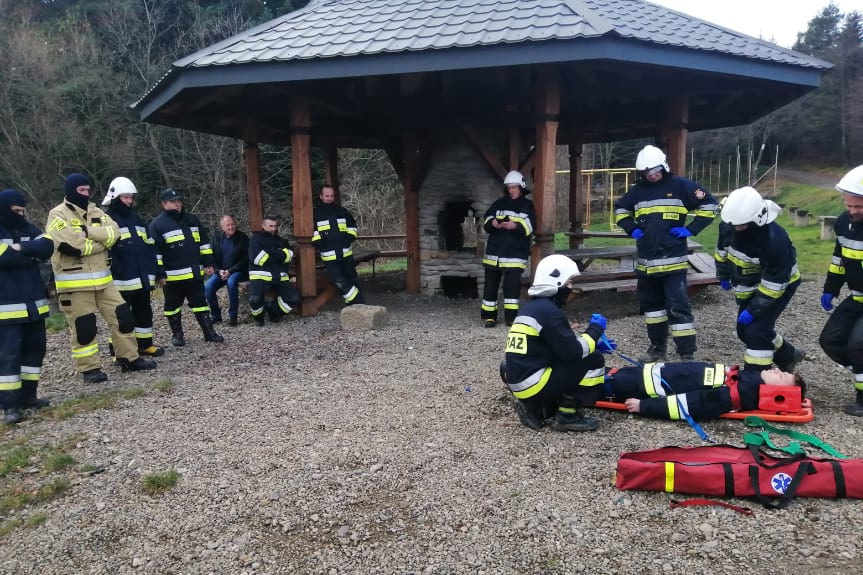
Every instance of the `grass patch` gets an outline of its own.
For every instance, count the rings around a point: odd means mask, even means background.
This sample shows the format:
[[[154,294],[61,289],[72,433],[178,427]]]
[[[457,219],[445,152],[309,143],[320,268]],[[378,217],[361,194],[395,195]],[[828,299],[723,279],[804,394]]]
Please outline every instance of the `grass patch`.
[[[45,459],[42,465],[43,470],[50,473],[64,470],[71,467],[77,463],[76,459],[67,453],[57,450],[52,450]]]
[[[143,477],[142,482],[142,490],[149,495],[156,495],[164,493],[175,487],[179,477],[179,473],[172,469],[167,471],[148,474]]]
[[[43,513],[37,513],[27,518],[26,520],[17,518],[4,523],[0,527],[0,537],[3,537],[22,527],[27,528],[34,528],[44,523],[47,519],[47,515]]]
[[[172,380],[168,379],[158,380],[154,385],[153,383],[153,388],[158,391],[165,394],[169,394],[173,392],[175,388],[176,384]]]
[[[97,410],[114,408],[120,399],[129,400],[146,395],[146,389],[135,386],[95,394],[67,400],[41,411],[41,416],[57,419],[66,419],[78,414]]]
[[[139,387],[131,387],[120,390],[120,395],[123,399],[128,400],[135,399],[146,395],[146,389]]]
[[[45,322],[47,333],[57,333],[64,332],[68,326],[64,314],[60,313],[49,315]]]
[[[30,464],[30,458],[34,455],[35,451],[32,447],[26,446],[17,446],[0,454],[0,477],[6,477],[11,473],[22,469]]]

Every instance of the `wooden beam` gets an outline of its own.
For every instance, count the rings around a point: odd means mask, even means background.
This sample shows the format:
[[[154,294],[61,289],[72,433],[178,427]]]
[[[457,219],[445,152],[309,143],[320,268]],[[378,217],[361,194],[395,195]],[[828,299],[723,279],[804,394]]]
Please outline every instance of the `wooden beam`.
[[[585,222],[585,204],[590,201],[590,190],[585,191],[582,175],[582,141],[573,138],[568,144],[570,177],[569,188],[569,211],[570,233],[581,233],[584,229],[586,223],[589,228],[590,222]],[[576,236],[570,236],[570,248],[580,248],[584,241]]]
[[[338,148],[333,143],[329,142],[324,146],[325,174],[325,182],[333,187],[335,194],[335,204],[341,205],[340,183],[338,169]]]
[[[294,234],[297,241],[299,266],[297,272],[297,283],[303,302],[301,313],[305,316],[316,315],[318,310],[315,301],[316,291],[315,249],[311,242],[313,231],[313,200],[310,153],[310,130],[311,126],[309,101],[303,97],[293,97],[290,102],[292,173]]]
[[[419,235],[419,191],[421,180],[419,154],[419,145],[415,133],[407,132],[403,137],[404,187],[405,231],[405,247],[407,254],[407,269],[406,288],[408,293],[415,294],[420,293],[420,258]]]
[[[664,103],[664,111],[665,115],[661,130],[662,143],[667,155],[667,159],[672,172],[682,175],[686,173],[686,145],[688,132],[689,112],[689,96],[685,94],[678,94],[667,98]]]
[[[250,234],[261,229],[263,213],[263,202],[260,169],[260,158],[258,145],[253,142],[246,142],[244,148],[244,159],[245,163],[248,207],[249,228]]]
[[[555,157],[558,123],[557,119],[560,112],[560,79],[557,71],[550,67],[539,69],[536,87],[536,160],[534,184],[534,202],[537,218],[536,241],[532,251],[532,267],[534,272],[539,261],[544,257],[554,252],[554,224],[556,209],[556,190]]]
[[[497,157],[489,150],[485,147],[474,128],[466,124],[461,124],[461,128],[466,137],[483,158],[492,171],[498,175],[502,181],[505,177],[507,170]]]
[[[536,147],[533,147],[528,153],[526,157],[522,163],[518,167],[519,171],[523,174],[528,173],[534,170],[536,158]]]

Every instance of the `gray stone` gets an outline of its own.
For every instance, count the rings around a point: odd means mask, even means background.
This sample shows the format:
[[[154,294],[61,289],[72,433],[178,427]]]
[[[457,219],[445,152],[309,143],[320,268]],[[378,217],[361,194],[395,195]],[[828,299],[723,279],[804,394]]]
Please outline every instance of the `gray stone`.
[[[349,330],[371,330],[383,328],[387,321],[387,312],[386,307],[360,304],[347,306],[342,311],[340,316],[342,328]]]

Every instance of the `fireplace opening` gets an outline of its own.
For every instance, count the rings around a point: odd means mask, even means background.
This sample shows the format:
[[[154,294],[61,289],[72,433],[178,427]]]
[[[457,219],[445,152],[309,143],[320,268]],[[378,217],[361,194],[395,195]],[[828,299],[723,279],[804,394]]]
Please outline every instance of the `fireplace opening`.
[[[475,250],[477,243],[477,216],[471,200],[460,200],[462,201],[446,202],[438,218],[441,235],[446,251],[470,251]]]
[[[478,299],[478,292],[477,279],[472,277],[452,276],[440,276],[440,286],[444,295],[453,299]]]

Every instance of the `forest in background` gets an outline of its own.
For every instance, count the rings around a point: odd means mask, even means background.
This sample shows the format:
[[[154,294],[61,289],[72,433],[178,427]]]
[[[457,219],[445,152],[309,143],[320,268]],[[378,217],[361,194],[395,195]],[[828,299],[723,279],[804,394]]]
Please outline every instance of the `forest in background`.
[[[141,210],[147,215],[157,212],[156,192],[168,186],[184,190],[188,205],[213,225],[220,213],[236,213],[243,227],[247,218],[241,141],[141,123],[129,107],[165,74],[176,59],[306,4],[308,0],[7,0],[0,0],[4,34],[0,36],[0,185],[20,188],[31,200],[31,217],[38,223],[61,196],[63,176],[73,171],[83,171],[93,178],[99,197],[117,174],[129,177],[138,185]],[[825,76],[820,89],[747,126],[692,133],[689,138],[693,166],[724,162],[739,152],[753,159],[742,163],[754,175],[773,162],[774,149],[780,149],[780,164],[813,166],[855,165],[863,162],[863,70],[863,22],[858,12],[844,14],[832,3],[813,16],[807,29],[799,33],[795,49],[831,62],[834,68]],[[357,214],[363,234],[398,233],[404,224],[401,212],[389,206],[401,204],[401,188],[384,153],[374,150],[341,150],[340,175],[343,203]],[[262,145],[261,156],[265,211],[283,214],[290,229],[290,149]],[[628,167],[646,140],[585,145],[584,168]],[[314,171],[318,184],[323,170],[319,162]]]

